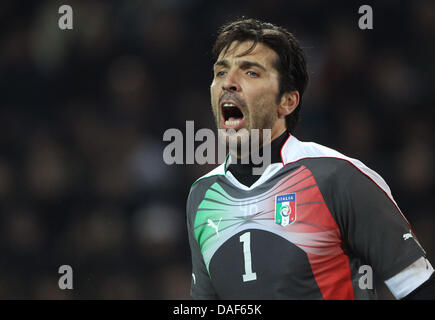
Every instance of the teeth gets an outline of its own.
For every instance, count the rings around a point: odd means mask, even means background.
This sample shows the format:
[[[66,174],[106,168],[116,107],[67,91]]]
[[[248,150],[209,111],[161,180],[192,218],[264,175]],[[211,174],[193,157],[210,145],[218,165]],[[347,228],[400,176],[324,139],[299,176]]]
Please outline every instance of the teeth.
[[[234,126],[238,125],[240,121],[241,120],[229,121],[231,120],[226,120],[225,123],[225,125]]]
[[[225,103],[224,102],[223,107],[235,107],[237,106],[232,103]]]

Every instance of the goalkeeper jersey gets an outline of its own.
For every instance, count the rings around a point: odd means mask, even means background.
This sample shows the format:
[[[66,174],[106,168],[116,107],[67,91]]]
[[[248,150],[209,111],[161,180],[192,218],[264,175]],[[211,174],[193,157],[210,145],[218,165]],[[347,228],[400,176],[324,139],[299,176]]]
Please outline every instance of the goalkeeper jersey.
[[[191,294],[194,299],[369,299],[376,298],[375,290],[364,284],[361,278],[369,268],[385,281],[426,255],[412,229],[395,202],[388,186],[381,177],[358,160],[347,157],[337,151],[315,143],[300,141],[290,134],[280,150],[281,162],[270,164],[257,181],[250,186],[242,185],[227,168],[233,160],[229,155],[225,162],[193,184],[187,200],[187,226],[192,258],[192,275]]]

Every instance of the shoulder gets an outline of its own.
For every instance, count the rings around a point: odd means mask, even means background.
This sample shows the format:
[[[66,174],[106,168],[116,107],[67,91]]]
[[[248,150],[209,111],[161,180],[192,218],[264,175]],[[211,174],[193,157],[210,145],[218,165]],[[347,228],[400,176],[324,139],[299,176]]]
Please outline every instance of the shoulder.
[[[193,184],[191,185],[190,192],[191,192],[196,188],[199,183],[205,183],[207,180],[207,178],[210,178],[218,176],[224,176],[226,171],[226,162],[225,162],[220,165],[206,174],[202,176],[195,180]]]
[[[284,145],[281,151],[281,155],[284,166],[294,163],[300,162],[309,167],[309,169],[316,172],[326,178],[332,183],[336,182],[341,184],[345,181],[356,182],[360,179],[369,179],[380,188],[392,199],[391,190],[383,178],[375,171],[365,165],[364,163],[357,159],[349,157],[333,149],[314,142],[305,142],[299,141],[295,136],[290,136]]]
[[[197,200],[202,198],[203,195],[209,187],[209,186],[215,182],[217,177],[221,176],[225,176],[226,167],[226,161],[206,174],[200,177],[194,181],[190,188],[187,200],[187,204],[188,208],[195,203],[198,202]]]
[[[304,142],[291,135],[281,149],[281,156],[284,167],[286,165],[304,160],[317,159],[319,163],[329,164],[335,164],[336,166],[345,168],[348,165],[363,169],[367,168],[361,161],[347,156],[331,148],[314,142]]]

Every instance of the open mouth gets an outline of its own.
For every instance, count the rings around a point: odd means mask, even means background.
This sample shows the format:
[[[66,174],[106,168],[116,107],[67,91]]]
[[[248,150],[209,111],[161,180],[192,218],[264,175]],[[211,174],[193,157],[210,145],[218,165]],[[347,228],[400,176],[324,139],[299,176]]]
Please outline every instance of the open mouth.
[[[244,115],[239,106],[237,106],[234,102],[228,101],[224,101],[221,105],[222,117],[222,121],[224,126],[228,129],[239,129],[242,125],[244,119]]]

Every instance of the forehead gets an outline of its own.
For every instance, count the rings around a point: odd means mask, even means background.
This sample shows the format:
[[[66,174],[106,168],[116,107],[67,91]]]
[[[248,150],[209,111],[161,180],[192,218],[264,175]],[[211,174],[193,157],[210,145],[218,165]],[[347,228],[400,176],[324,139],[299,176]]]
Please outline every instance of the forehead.
[[[234,41],[228,48],[221,51],[217,60],[235,60],[243,58],[245,60],[250,60],[259,62],[266,67],[274,67],[275,63],[279,57],[276,52],[264,44],[259,42],[251,52],[244,54],[250,49],[254,42],[252,41],[243,41],[245,42]]]

